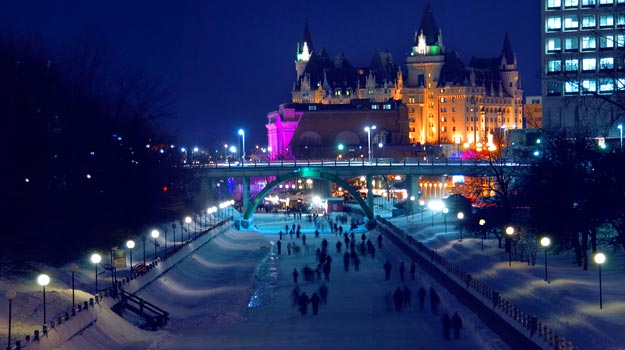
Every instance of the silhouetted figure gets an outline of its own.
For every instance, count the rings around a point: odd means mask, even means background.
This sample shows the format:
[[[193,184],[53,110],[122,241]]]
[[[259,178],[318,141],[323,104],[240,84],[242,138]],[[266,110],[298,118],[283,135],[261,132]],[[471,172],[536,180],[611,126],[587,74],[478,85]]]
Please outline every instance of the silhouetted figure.
[[[328,289],[325,283],[322,283],[322,284],[319,289],[319,294],[321,298],[322,303],[325,304],[327,303],[328,291]]]
[[[300,292],[299,286],[296,285],[293,290],[292,293],[292,305],[294,306],[298,305],[299,302]]]
[[[283,233],[280,229],[279,234],[279,239],[281,240],[283,237]]]
[[[440,298],[432,286],[430,289],[430,299],[432,311],[435,314],[439,313],[438,312],[438,308],[440,304]]]
[[[320,261],[321,249],[319,248],[317,248],[315,254],[316,252],[316,261]]]
[[[426,295],[426,291],[424,287],[421,287],[418,291],[419,304],[420,310],[423,310],[424,306],[425,299]]]
[[[306,293],[304,292],[300,295],[299,302],[299,306],[301,314],[302,315],[306,315],[307,313],[307,307],[310,301]]]
[[[327,251],[327,250],[329,243],[325,238],[322,241],[321,246],[323,251]]]
[[[456,311],[452,317],[451,320],[451,325],[454,333],[454,337],[455,339],[459,339],[460,335],[460,331],[463,327],[462,321],[457,311]]]
[[[296,285],[298,282],[298,278],[299,274],[296,268],[295,267],[292,273],[293,277],[293,280]]]
[[[415,262],[413,260],[410,267],[411,280],[415,280],[416,268]]]
[[[315,238],[319,238],[320,233],[319,232],[318,230],[315,230]]]
[[[445,339],[449,339],[450,331],[450,325],[451,321],[448,315],[446,314],[445,313],[442,317],[442,321],[443,335]]]
[[[382,247],[382,236],[380,233],[377,238],[378,246],[379,249],[383,248]]]
[[[360,258],[359,260],[358,256],[355,256],[354,261],[353,259],[354,267],[355,271],[359,271],[360,262]]]
[[[288,256],[289,255],[291,255],[292,249],[292,245],[290,241],[287,245]]]
[[[404,273],[405,275],[405,266],[403,260],[400,265],[399,270],[400,278],[401,282],[405,282]]]
[[[337,253],[340,253],[341,251],[342,245],[341,241],[337,241],[336,246]]]
[[[315,291],[310,299],[310,302],[312,306],[312,309],[313,315],[317,315],[318,313],[319,305],[321,301],[321,299],[317,293]]]
[[[307,244],[306,243],[306,235],[304,234],[303,233],[301,237],[302,239],[303,245]]]
[[[403,304],[403,294],[400,288],[398,287],[397,287],[393,295],[393,299],[395,307],[396,312],[400,312]]]
[[[388,260],[387,260],[385,264],[383,265],[385,272],[385,279],[388,280],[390,279],[390,277],[392,266]]]
[[[412,306],[411,305],[411,301],[412,291],[406,286],[404,286],[403,291],[403,303],[404,307]]]
[[[329,277],[331,270],[331,263],[328,259],[324,264],[323,267],[323,271],[325,279],[325,281],[329,281],[330,280]]]
[[[277,247],[278,255],[281,255],[281,249],[282,243],[280,240],[276,243]]]
[[[345,252],[343,257],[344,267],[345,271],[349,271],[350,258],[350,254],[347,252]]]

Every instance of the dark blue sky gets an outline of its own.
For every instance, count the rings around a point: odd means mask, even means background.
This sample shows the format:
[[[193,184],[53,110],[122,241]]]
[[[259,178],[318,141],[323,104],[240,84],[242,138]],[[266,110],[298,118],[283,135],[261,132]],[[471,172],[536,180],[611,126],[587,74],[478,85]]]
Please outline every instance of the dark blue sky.
[[[86,33],[95,37],[104,34],[122,62],[143,69],[152,77],[166,80],[173,89],[177,103],[174,109],[177,119],[166,122],[185,144],[211,146],[217,143],[235,143],[238,127],[247,129],[247,146],[266,143],[266,115],[281,103],[288,101],[295,76],[294,64],[296,44],[302,38],[304,23],[308,21],[315,48],[325,47],[332,57],[343,51],[354,65],[367,65],[377,49],[391,51],[397,64],[403,63],[421,19],[425,0],[382,1],[378,0],[310,1],[291,0],[189,1],[182,0],[160,1],[71,1],[19,0],[0,3],[0,26],[24,34],[40,34],[51,48],[66,44]],[[491,57],[499,55],[505,34],[509,33],[513,49],[517,55],[526,96],[539,94],[540,60],[540,1],[475,0],[471,1],[439,0],[431,2],[435,19],[442,32],[445,45],[458,51],[463,61],[468,62],[471,57]]]

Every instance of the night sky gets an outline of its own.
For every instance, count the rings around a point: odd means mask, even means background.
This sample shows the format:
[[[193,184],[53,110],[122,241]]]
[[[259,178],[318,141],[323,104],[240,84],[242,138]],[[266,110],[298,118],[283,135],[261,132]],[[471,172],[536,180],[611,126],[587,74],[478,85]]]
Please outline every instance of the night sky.
[[[295,77],[294,61],[297,42],[302,39],[304,23],[308,21],[315,49],[325,48],[332,58],[343,51],[354,66],[367,66],[376,50],[388,50],[393,53],[396,64],[402,65],[420,23],[425,0],[382,1],[378,0],[312,1],[288,0],[208,1],[69,1],[19,0],[0,3],[0,28],[26,35],[37,34],[53,49],[69,44],[86,34],[95,38],[104,35],[122,63],[144,71],[152,78],[165,80],[171,88],[177,102],[173,110],[175,118],[165,122],[183,144],[213,147],[217,144],[236,142],[238,128],[247,129],[246,146],[266,144],[266,115],[281,103],[288,102]],[[500,54],[505,33],[509,33],[513,49],[517,54],[525,96],[540,94],[540,1],[475,0],[471,1],[438,0],[430,2],[446,48],[456,49],[465,63],[472,57],[494,57]]]

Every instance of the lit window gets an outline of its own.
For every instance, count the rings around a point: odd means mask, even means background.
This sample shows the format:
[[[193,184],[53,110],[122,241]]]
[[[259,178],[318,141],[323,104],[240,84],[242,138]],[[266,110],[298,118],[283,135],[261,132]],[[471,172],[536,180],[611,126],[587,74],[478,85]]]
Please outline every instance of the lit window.
[[[625,78],[617,78],[616,81],[616,86],[617,90],[625,90]]]
[[[579,27],[578,15],[573,15],[571,16],[566,16],[564,19],[564,26],[565,30],[578,29]]]
[[[619,13],[617,16],[616,23],[618,27],[620,27],[625,26],[625,13]]]
[[[601,14],[599,18],[599,23],[600,27],[605,28],[614,26],[614,16],[611,14]]]
[[[582,6],[583,7],[594,7],[596,4],[596,0],[581,0]]]
[[[577,82],[573,81],[569,81],[565,82],[565,88],[564,90],[566,94],[575,94],[579,92],[579,87]]]
[[[561,61],[559,60],[551,60],[553,61],[548,61],[547,70],[548,73],[559,72],[561,71]]]
[[[610,5],[614,3],[614,0],[599,0],[599,4],[602,5]]]
[[[547,0],[547,8],[550,9],[560,8],[561,6],[561,0]]]
[[[574,38],[566,38],[564,39],[565,51],[570,52],[575,52],[579,50],[579,39],[576,37],[572,37]]]
[[[587,29],[596,27],[596,20],[594,15],[586,15],[582,17],[582,28]]]
[[[378,108],[380,107],[376,104],[372,104],[374,105],[371,105],[371,109],[376,110],[380,109]]]
[[[547,53],[548,52],[559,52],[561,49],[561,39],[559,38],[548,38],[546,44]]]
[[[562,25],[560,17],[549,17],[547,18],[546,27],[547,31],[554,31],[561,30]]]
[[[596,49],[596,38],[593,36],[588,36],[586,37],[582,37],[581,40],[581,45],[582,51],[592,51]]]
[[[562,86],[561,82],[557,81],[549,81],[548,84],[548,95],[553,96],[561,95],[562,91]]]
[[[578,7],[579,3],[579,0],[565,0],[564,3],[565,8],[569,8]]]
[[[616,37],[616,44],[617,48],[620,48],[625,47],[625,34],[618,34]]]
[[[413,97],[409,97],[408,102],[409,103],[415,103],[415,98]]]
[[[601,78],[599,81],[599,92],[604,92],[602,93],[610,92],[614,91],[614,83],[613,79],[609,78]]]
[[[594,58],[586,58],[582,60],[582,70],[587,71],[592,71],[596,70],[596,59]]]
[[[612,70],[614,67],[614,58],[612,57],[604,57],[600,59],[600,61],[599,66],[601,70]]]
[[[615,36],[611,35],[600,36],[600,48],[603,49],[610,49],[614,47],[614,37]]]
[[[581,83],[583,90],[585,93],[589,93],[596,92],[596,81],[593,79],[583,79]]]
[[[568,59],[566,60],[565,61],[565,71],[569,72],[574,71],[578,71],[579,67],[579,60],[577,59]]]
[[[384,104],[383,107],[383,109],[388,110],[392,109],[391,108],[391,104]]]

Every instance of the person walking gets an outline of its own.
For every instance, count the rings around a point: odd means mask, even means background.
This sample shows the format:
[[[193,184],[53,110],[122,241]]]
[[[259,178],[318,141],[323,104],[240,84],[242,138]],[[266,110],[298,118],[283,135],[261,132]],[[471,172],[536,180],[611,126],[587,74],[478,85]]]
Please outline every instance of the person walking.
[[[390,279],[391,270],[392,266],[388,260],[387,260],[383,266],[385,271],[385,279],[388,280]]]
[[[399,312],[401,311],[403,303],[403,293],[399,287],[397,287],[393,295],[393,299],[396,311]]]
[[[277,247],[278,255],[281,255],[281,249],[282,243],[280,240],[276,243]]]
[[[310,302],[312,306],[312,309],[313,315],[317,315],[318,313],[319,305],[321,301],[321,299],[317,293],[315,291],[310,299]]]
[[[354,266],[355,271],[359,271],[360,261],[359,257],[357,256],[355,256],[353,260]]]
[[[410,270],[411,279],[414,280],[415,280],[416,270],[416,265],[414,261],[414,259],[411,263]]]
[[[336,247],[337,253],[341,253],[342,244],[340,240],[338,242],[337,240]]]
[[[299,301],[299,306],[301,314],[302,315],[306,315],[307,313],[307,307],[310,302],[309,298],[306,293],[307,292],[303,292],[300,296]]]
[[[450,325],[451,321],[449,316],[445,313],[442,317],[442,323],[443,335],[444,339],[449,339],[450,329]]]
[[[301,238],[304,246],[305,244],[306,246],[306,235],[304,234],[302,234]]]
[[[279,234],[279,239],[281,240],[283,237],[283,233],[280,229]]]
[[[326,260],[326,261],[323,265],[323,271],[325,279],[325,281],[329,281],[330,280],[329,277],[331,270],[331,264],[330,260]]]
[[[288,255],[291,255],[292,247],[292,245],[290,241],[287,245]]]
[[[319,294],[321,298],[321,302],[324,304],[327,304],[328,290],[328,288],[326,284],[324,283],[323,282],[319,289]]]
[[[426,295],[426,291],[424,287],[420,287],[417,294],[419,299],[419,304],[420,310],[423,310],[424,308],[425,299]]]
[[[299,273],[295,267],[292,273],[294,283],[296,284],[298,283],[298,279]]]
[[[408,307],[411,306],[411,301],[412,291],[406,286],[408,285],[404,285],[403,292],[403,305],[404,307]]]
[[[459,339],[460,337],[460,331],[463,327],[463,325],[462,320],[458,314],[457,310],[452,317],[451,320],[451,326],[453,330],[455,339]]]
[[[382,239],[383,239],[381,234],[379,234],[377,238],[378,246],[379,249],[383,248],[382,247]]]
[[[404,273],[405,275],[405,266],[403,260],[400,265],[399,270],[400,278],[401,282],[405,282]]]
[[[344,253],[343,260],[344,264],[344,268],[346,272],[349,271],[350,259],[350,255],[347,251]]]
[[[294,306],[298,305],[299,301],[300,293],[300,289],[298,285],[296,285],[292,291],[292,305]]]

